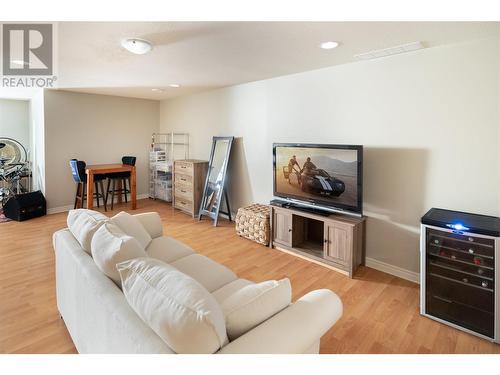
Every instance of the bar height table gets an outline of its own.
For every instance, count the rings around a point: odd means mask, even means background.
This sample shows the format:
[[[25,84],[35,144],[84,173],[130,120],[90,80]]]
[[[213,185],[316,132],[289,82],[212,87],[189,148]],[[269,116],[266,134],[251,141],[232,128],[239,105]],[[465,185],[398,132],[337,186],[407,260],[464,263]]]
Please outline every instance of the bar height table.
[[[93,197],[94,191],[94,175],[100,174],[104,174],[124,172],[131,172],[130,186],[131,184],[131,200],[132,210],[135,210],[137,205],[136,203],[137,199],[136,182],[136,170],[135,166],[128,165],[124,164],[101,164],[97,165],[90,165],[86,166],[87,182],[87,197]],[[93,198],[87,200],[87,209],[93,209]],[[118,196],[119,203],[121,201],[121,192]]]

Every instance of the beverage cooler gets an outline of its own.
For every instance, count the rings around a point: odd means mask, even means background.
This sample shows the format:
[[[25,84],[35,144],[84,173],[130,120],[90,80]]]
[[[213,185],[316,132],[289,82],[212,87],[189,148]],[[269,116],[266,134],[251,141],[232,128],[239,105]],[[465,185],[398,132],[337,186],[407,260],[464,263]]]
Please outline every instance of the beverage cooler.
[[[421,314],[453,327],[500,344],[500,281],[500,276],[497,272],[500,268],[500,218],[434,208],[422,216],[421,236]]]

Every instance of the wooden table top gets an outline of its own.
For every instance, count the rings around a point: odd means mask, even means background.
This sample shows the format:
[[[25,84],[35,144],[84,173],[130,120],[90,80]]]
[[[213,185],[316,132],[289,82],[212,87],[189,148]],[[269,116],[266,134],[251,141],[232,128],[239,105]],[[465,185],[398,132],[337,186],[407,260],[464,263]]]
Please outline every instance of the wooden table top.
[[[134,166],[123,164],[98,164],[96,165],[90,165],[86,166],[86,173],[99,174],[111,173],[122,172],[132,171],[134,168]]]

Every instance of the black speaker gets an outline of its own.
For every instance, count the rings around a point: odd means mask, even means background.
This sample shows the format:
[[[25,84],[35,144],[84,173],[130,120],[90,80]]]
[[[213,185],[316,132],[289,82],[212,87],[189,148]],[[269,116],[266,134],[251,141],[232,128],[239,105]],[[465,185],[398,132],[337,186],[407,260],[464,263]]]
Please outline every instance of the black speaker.
[[[36,191],[28,193],[16,195],[10,198],[3,207],[4,215],[8,218],[18,221],[22,221],[46,215],[46,201],[41,191]]]

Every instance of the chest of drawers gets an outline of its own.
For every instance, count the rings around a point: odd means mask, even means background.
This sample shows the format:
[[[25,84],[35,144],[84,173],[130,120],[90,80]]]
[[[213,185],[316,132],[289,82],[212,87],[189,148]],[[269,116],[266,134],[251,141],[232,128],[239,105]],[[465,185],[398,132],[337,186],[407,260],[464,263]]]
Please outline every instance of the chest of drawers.
[[[198,213],[204,186],[208,167],[208,161],[189,159],[179,160],[174,161],[173,206],[178,209],[190,215],[194,218],[198,215]]]

